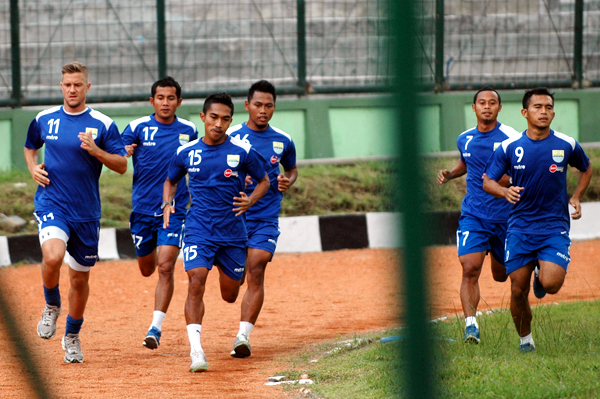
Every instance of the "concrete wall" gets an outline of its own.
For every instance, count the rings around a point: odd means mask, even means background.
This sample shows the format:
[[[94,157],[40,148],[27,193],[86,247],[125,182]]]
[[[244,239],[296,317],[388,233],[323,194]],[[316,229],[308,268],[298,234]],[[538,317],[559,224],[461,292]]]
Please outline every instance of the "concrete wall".
[[[393,113],[389,104],[389,96],[379,96],[279,99],[272,124],[282,129],[291,135],[296,144],[298,159],[363,157],[394,154],[396,150],[394,145],[396,132],[393,121]],[[474,92],[451,92],[442,94],[424,94],[420,96],[420,118],[422,126],[421,146],[425,153],[456,150],[456,136],[476,124],[475,117],[471,107]],[[552,127],[583,142],[600,141],[600,115],[594,105],[600,103],[600,90],[590,89],[581,91],[567,90],[556,91],[556,116]],[[23,157],[23,148],[29,123],[43,107],[28,109],[0,109],[0,170],[15,167],[26,169]],[[501,92],[503,108],[498,119],[520,131],[526,129],[526,121],[520,114],[523,91]],[[131,120],[147,115],[154,110],[149,106],[125,104],[110,106],[104,105],[92,106],[112,117],[122,131]],[[178,112],[179,116],[193,121],[203,131],[199,114],[201,102],[185,100]],[[248,119],[241,101],[235,101],[234,125]]]

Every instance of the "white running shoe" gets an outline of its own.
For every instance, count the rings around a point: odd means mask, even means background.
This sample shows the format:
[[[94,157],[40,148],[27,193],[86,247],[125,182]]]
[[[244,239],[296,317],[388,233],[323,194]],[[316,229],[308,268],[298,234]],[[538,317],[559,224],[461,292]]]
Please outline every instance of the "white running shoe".
[[[233,350],[231,351],[230,355],[237,358],[243,358],[251,356],[251,346],[249,343],[248,337],[242,334],[237,336],[234,342]]]
[[[57,329],[56,322],[61,312],[61,307],[53,306],[46,304],[42,314],[42,316],[37,326],[37,332],[40,338],[46,339],[50,339],[54,337]]]
[[[190,370],[192,372],[202,372],[207,371],[209,366],[206,359],[205,355],[203,351],[199,351],[201,352],[192,352],[191,355],[192,363],[191,361]]]
[[[62,347],[65,351],[64,362],[67,363],[83,363],[83,355],[79,338],[79,334],[68,334],[62,337]]]

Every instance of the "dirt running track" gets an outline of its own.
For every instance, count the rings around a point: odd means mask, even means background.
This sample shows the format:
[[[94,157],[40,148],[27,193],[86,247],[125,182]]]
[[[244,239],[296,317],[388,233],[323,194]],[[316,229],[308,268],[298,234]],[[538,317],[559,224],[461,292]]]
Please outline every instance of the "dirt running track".
[[[267,271],[266,286],[267,298],[257,325],[250,336],[254,354],[248,359],[233,359],[229,354],[239,323],[239,306],[244,287],[235,305],[220,300],[216,271],[211,272],[205,296],[206,312],[203,324],[202,343],[210,365],[209,372],[197,374],[189,373],[189,348],[183,312],[187,286],[187,278],[179,261],[175,276],[175,294],[164,326],[160,349],[153,351],[143,348],[141,344],[151,320],[156,274],[149,278],[142,278],[135,261],[100,262],[93,270],[90,279],[91,293],[81,334],[85,364],[63,364],[59,337],[64,334],[66,311],[59,318],[57,337],[49,341],[38,339],[36,327],[44,304],[39,265],[28,265],[0,270],[0,283],[7,293],[47,384],[61,398],[274,398],[291,397],[279,388],[264,385],[266,377],[287,366],[277,362],[310,344],[358,332],[376,331],[398,326],[395,310],[401,297],[395,264],[395,252],[390,250],[342,250],[322,253],[277,255]],[[433,247],[430,251],[432,301],[430,318],[455,314],[460,307],[458,292],[461,270],[454,247]],[[596,298],[600,292],[600,275],[596,268],[600,251],[600,240],[573,244],[571,252],[573,259],[564,287],[558,295],[546,297],[542,302]],[[0,398],[30,397],[18,358],[11,352],[4,325],[0,327]],[[481,281],[482,302],[480,310],[507,305],[509,284],[493,283],[487,262]],[[60,282],[64,307],[67,303],[68,274],[64,264]]]

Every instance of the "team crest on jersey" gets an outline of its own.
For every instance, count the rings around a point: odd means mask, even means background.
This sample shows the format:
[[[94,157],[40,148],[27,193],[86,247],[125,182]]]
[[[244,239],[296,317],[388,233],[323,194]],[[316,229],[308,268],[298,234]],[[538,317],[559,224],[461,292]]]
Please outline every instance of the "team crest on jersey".
[[[273,149],[276,154],[280,154],[283,152],[284,146],[282,142],[273,142]]]
[[[559,163],[563,161],[564,159],[564,150],[553,150],[552,153],[552,157],[555,162]]]
[[[234,168],[238,166],[240,158],[239,155],[234,155],[228,154],[227,157],[227,163],[230,167]]]
[[[98,133],[98,129],[96,128],[94,128],[86,127],[85,133],[88,134],[92,133],[91,134],[93,139],[95,140],[97,137]]]
[[[180,133],[179,138],[180,145],[184,145],[188,143],[190,138],[191,137],[187,134],[181,134]]]
[[[494,151],[501,145],[501,142],[495,142],[493,147]]]

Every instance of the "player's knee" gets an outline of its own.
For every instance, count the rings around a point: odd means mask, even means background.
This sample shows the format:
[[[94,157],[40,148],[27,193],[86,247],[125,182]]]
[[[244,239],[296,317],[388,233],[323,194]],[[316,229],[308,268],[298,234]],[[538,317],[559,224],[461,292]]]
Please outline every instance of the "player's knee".
[[[235,291],[223,292],[221,294],[223,300],[229,303],[234,303],[236,300],[238,296],[239,290]]]
[[[545,284],[542,283],[543,287],[544,285],[544,290],[549,294],[555,294],[559,291],[563,284],[562,280],[549,283]]]
[[[498,282],[504,282],[508,279],[508,275],[503,271],[496,271],[492,270],[493,279]]]
[[[478,263],[470,261],[466,261],[462,263],[463,269],[463,277],[466,278],[478,278],[481,272],[481,269],[482,265]]]
[[[514,284],[514,282],[511,286],[511,294],[513,298],[527,298],[527,297],[529,293],[529,286],[524,286],[520,284]]]
[[[78,273],[76,274],[71,274],[70,279],[70,284],[72,289],[76,291],[80,291],[85,290],[88,286],[88,276],[82,273]]]
[[[164,279],[172,279],[174,274],[174,263],[170,261],[166,261],[168,262],[163,262],[158,265],[158,268],[159,278]]]

